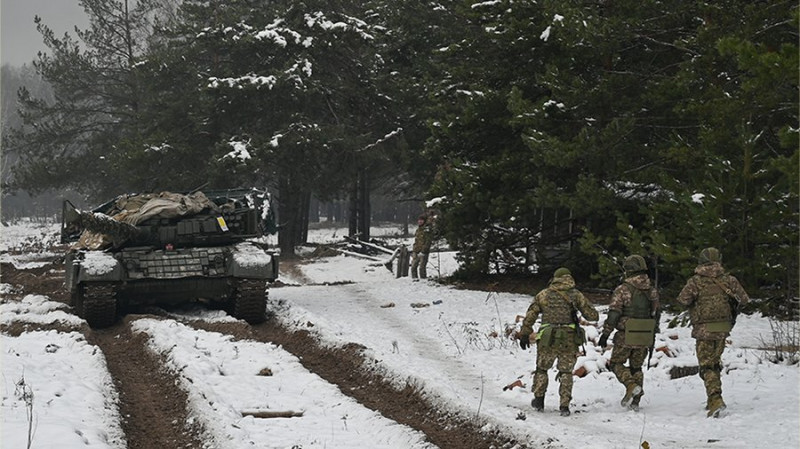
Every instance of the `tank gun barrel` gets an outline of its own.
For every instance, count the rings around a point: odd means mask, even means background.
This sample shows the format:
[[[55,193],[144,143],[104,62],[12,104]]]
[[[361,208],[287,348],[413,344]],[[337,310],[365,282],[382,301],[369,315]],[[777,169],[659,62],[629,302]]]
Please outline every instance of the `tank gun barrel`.
[[[110,216],[97,212],[82,211],[75,208],[72,204],[67,202],[64,209],[64,221],[66,226],[70,227],[74,226],[98,234],[106,236],[112,241],[114,247],[118,247],[124,243],[130,241],[146,239],[148,232],[131,224],[119,221]]]

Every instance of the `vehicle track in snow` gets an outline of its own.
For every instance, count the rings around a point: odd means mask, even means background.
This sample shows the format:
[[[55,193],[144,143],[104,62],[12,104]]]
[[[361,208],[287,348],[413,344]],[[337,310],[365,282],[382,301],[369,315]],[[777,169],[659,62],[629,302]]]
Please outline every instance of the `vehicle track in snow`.
[[[130,324],[136,317],[128,316],[110,328],[89,330],[84,332],[88,342],[99,347],[105,356],[107,365],[118,393],[119,401],[119,412],[122,419],[121,426],[125,434],[129,449],[173,448],[204,449],[202,429],[199,425],[189,423],[187,394],[178,385],[177,376],[165,368],[165,362],[147,348],[147,335],[131,332]]]
[[[322,347],[310,332],[288,329],[272,316],[264,323],[252,326],[244,322],[216,322],[197,320],[182,321],[197,329],[222,333],[236,338],[276,344],[295,355],[308,370],[335,385],[345,394],[386,417],[424,433],[430,442],[443,449],[526,448],[525,444],[506,434],[481,432],[480,424],[467,417],[454,415],[426,399],[423,391],[411,383],[398,390],[390,380],[381,377],[379,370],[370,368],[371,361],[362,354],[363,346],[352,344],[339,348]],[[123,418],[121,425],[130,449],[171,448],[200,449],[204,447],[204,431],[198,424],[189,425],[187,393],[179,387],[177,376],[166,368],[166,362],[147,348],[147,335],[131,332],[131,322],[144,315],[128,315],[107,329],[90,329],[84,325],[80,330],[91,344],[96,345],[104,353],[108,368],[118,393],[120,414]],[[43,277],[41,268],[33,276],[7,266],[3,273],[4,281],[13,275],[14,283],[22,287],[19,297],[28,293],[48,293],[54,299],[65,301],[68,295],[63,291],[53,291],[54,277],[64,276],[57,262],[48,268],[49,275]],[[34,328],[51,328],[64,331],[62,325],[35,325]],[[10,334],[33,330],[23,323]],[[153,318],[164,318],[153,315],[146,315]]]
[[[427,400],[423,392],[413,385],[408,384],[399,390],[388,380],[380,376],[377,371],[369,368],[370,361],[362,354],[364,348],[356,343],[339,348],[322,347],[310,332],[287,329],[273,316],[264,323],[252,326],[242,322],[212,322],[193,320],[184,322],[197,329],[226,334],[241,340],[252,340],[279,345],[297,357],[305,368],[331,383],[337,385],[342,392],[367,407],[380,413],[386,417],[424,433],[430,442],[443,449],[527,448],[525,444],[508,435],[482,432],[478,424],[468,418],[454,415]]]

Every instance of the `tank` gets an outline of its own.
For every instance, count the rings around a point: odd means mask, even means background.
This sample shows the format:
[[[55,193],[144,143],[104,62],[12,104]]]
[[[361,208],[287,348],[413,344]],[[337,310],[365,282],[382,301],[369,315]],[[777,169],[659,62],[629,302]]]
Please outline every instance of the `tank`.
[[[251,188],[215,191],[180,193],[169,192],[122,195],[90,211],[81,211],[65,200],[62,213],[61,242],[71,244],[65,258],[65,284],[69,288],[71,307],[94,328],[106,327],[115,323],[119,316],[132,308],[150,305],[171,306],[197,301],[225,310],[234,317],[255,324],[265,321],[268,283],[278,279],[278,256],[268,248],[261,237],[277,232],[268,191]]]

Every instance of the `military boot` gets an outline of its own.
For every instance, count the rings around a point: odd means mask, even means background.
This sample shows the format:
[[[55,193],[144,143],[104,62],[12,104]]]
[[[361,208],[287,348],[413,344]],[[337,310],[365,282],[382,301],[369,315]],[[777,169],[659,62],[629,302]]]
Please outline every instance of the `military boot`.
[[[622,399],[620,403],[622,407],[626,407],[630,404],[634,397],[639,396],[642,392],[642,388],[638,385],[634,383],[630,383],[626,388],[626,392]]]
[[[706,407],[708,411],[707,413],[707,417],[711,417],[718,418],[723,411],[724,413],[726,406],[721,396],[721,395],[716,394],[709,397],[707,403]]]
[[[635,395],[632,400],[629,406],[630,409],[638,413],[640,406],[639,406],[641,398],[644,394],[643,390],[640,393]]]
[[[544,405],[544,397],[534,397],[531,402],[531,406],[537,411],[543,411]]]
[[[569,407],[567,406],[561,406],[560,409],[560,416],[567,417],[565,416],[570,416],[571,413]]]

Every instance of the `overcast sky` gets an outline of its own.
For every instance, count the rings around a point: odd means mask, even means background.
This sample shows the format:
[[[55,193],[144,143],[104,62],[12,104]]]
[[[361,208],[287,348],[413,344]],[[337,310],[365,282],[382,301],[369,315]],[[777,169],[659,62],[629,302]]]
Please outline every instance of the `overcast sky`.
[[[67,31],[75,37],[73,30],[75,25],[82,29],[87,27],[88,20],[78,0],[0,0],[0,42],[1,46],[0,55],[0,62],[20,66],[24,63],[29,63],[35,59],[37,52],[47,50],[43,45],[41,35],[37,32],[34,22],[34,16],[38,15],[43,18],[43,23],[47,25],[60,37]]]

